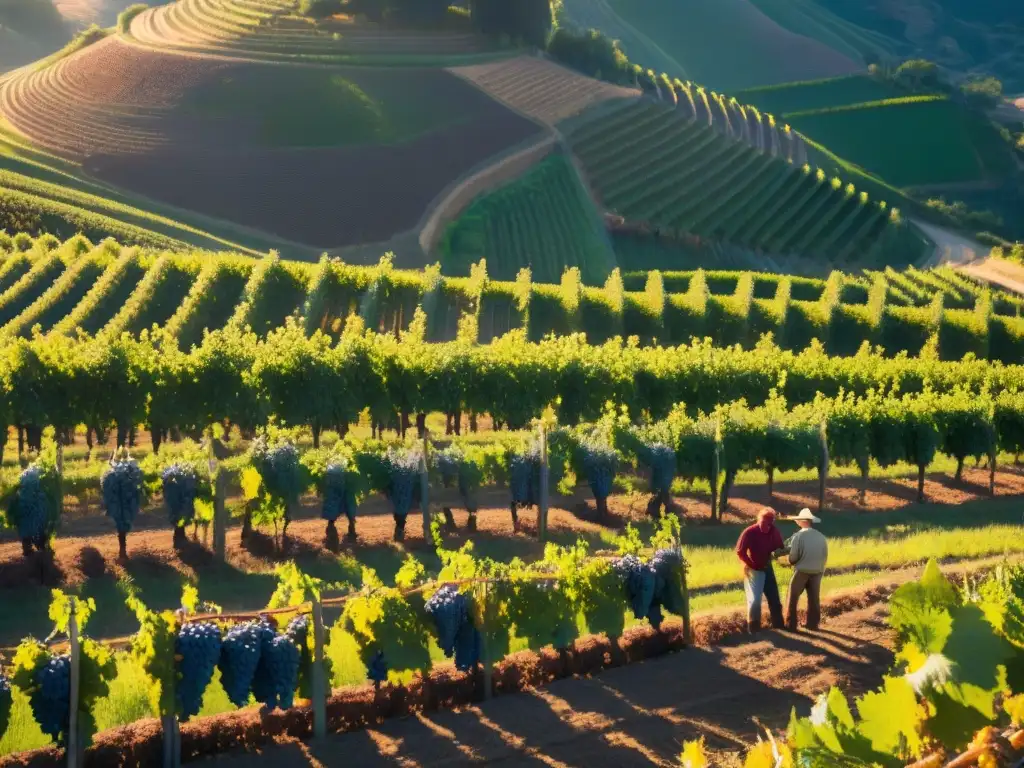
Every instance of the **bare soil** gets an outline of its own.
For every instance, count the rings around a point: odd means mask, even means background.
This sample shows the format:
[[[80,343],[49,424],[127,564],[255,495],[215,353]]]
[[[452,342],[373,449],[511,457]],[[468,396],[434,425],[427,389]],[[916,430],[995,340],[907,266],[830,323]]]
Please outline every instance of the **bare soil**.
[[[817,632],[788,633],[768,631],[754,637],[734,636],[713,647],[699,647],[604,672],[588,679],[568,679],[457,711],[420,712],[403,719],[386,721],[361,731],[332,736],[323,746],[294,741],[257,751],[260,766],[428,766],[478,764],[569,766],[673,766],[684,742],[702,736],[724,763],[755,738],[760,726],[783,729],[793,708],[805,713],[815,696],[838,684],[851,696],[875,687],[892,661],[891,633],[884,622],[885,606],[880,604],[839,616]],[[220,766],[252,765],[254,754],[227,754],[211,758]]]
[[[0,535],[0,602],[4,590],[43,583],[48,586],[77,585],[103,574],[119,575],[145,569],[177,571],[190,577],[213,563],[203,541],[192,542],[180,555],[172,548],[172,532],[160,506],[141,513],[128,540],[129,562],[120,564],[113,524],[91,503],[71,508],[55,542],[52,561],[26,560],[10,531]],[[227,531],[227,556],[231,567],[244,571],[270,571],[277,562],[293,558],[307,567],[337,562],[337,554],[325,546],[325,525],[315,499],[309,497],[288,529],[287,545],[282,549],[272,531],[259,531],[244,545],[238,520]],[[528,558],[540,555],[542,548],[537,539],[537,509],[519,510],[519,526],[515,529],[506,503],[507,492],[499,489],[482,494],[476,532],[467,531],[468,513],[460,509],[452,510],[456,528],[445,532],[446,547],[455,548],[472,539],[481,551]],[[553,498],[547,525],[552,541],[570,542],[583,535],[597,548],[603,546],[601,535],[622,530],[628,523],[647,519],[647,495],[613,496],[609,501],[609,516],[598,519],[589,490],[581,487],[577,496]],[[403,551],[424,548],[422,516],[414,510],[407,517],[404,543],[393,542],[395,525],[387,502],[373,497],[359,509],[356,541],[345,540],[346,520],[337,523],[341,537],[339,553],[401,557]],[[825,502],[830,514],[866,514],[896,510],[916,503],[916,481],[911,479],[874,479],[869,482],[865,506],[859,504],[860,481],[843,479],[830,482]],[[738,486],[722,521],[741,524],[752,520],[760,509],[769,504],[782,514],[794,513],[805,506],[817,509],[817,482],[777,483],[773,499],[764,486]],[[928,502],[955,505],[988,498],[988,471],[981,469],[965,469],[963,483],[941,474],[927,477],[925,488]],[[710,506],[706,496],[677,496],[674,501],[688,526],[709,524]],[[997,496],[1024,496],[1024,474],[1012,467],[996,473]],[[431,505],[444,502],[438,494]]]

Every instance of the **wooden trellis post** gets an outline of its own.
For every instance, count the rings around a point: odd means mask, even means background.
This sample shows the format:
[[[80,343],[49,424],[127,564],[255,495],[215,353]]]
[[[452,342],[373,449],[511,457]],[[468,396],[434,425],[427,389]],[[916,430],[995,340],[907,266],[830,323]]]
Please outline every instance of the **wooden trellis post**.
[[[821,453],[819,471],[819,489],[818,510],[819,514],[823,512],[824,508],[828,473],[830,460],[827,443],[826,423],[822,421],[819,432]]]
[[[488,610],[489,582],[485,581],[479,587],[481,598],[481,625],[480,662],[482,667],[483,685],[483,697],[485,701],[492,698],[492,663],[488,639]]]
[[[216,438],[211,427],[209,431],[209,457],[208,464],[214,497],[213,502],[213,551],[217,561],[224,562],[226,558],[226,528],[227,524],[225,479],[219,465],[215,442]]]
[[[420,461],[420,506],[422,514],[423,533],[424,541],[427,545],[431,545],[431,524],[429,508],[429,466],[428,462],[429,440],[429,430],[424,429],[422,445],[422,453]]]
[[[69,725],[67,737],[66,756],[68,768],[82,768],[84,755],[79,722],[80,673],[81,653],[76,612],[76,599],[72,597],[69,607],[70,672]],[[60,452],[57,459],[60,461]]]
[[[538,534],[540,542],[547,542],[547,529],[549,502],[549,468],[548,445],[546,427],[541,421],[539,438],[541,459],[540,476],[540,485],[538,497]]]
[[[326,703],[328,690],[325,679],[324,668],[324,657],[325,635],[322,606],[319,596],[314,596],[312,602],[313,646],[312,683],[313,731],[315,740],[325,739],[327,732]]]

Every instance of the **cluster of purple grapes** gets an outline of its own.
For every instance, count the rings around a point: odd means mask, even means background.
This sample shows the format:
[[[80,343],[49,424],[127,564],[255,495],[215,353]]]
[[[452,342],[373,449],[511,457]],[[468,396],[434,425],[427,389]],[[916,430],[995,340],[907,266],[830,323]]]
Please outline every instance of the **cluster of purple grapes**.
[[[70,708],[70,674],[71,668],[70,655],[51,656],[47,662],[37,669],[34,678],[35,686],[29,695],[30,705],[34,716],[42,731],[58,743],[62,743],[69,726]]]
[[[356,516],[356,507],[354,489],[350,487],[347,476],[349,470],[345,459],[330,463],[326,468],[323,478],[323,503],[321,517],[330,522],[335,522],[343,513],[351,520]]]
[[[610,495],[617,465],[617,454],[613,447],[594,441],[586,441],[580,443],[579,447],[584,473],[594,495],[598,499],[605,499]]]
[[[634,614],[635,618],[646,618],[655,629],[660,628],[663,618],[663,608],[673,613],[680,614],[683,608],[683,597],[678,575],[682,562],[680,553],[672,549],[658,549],[646,565],[634,555],[627,555],[619,559],[614,566],[621,579]]]
[[[255,630],[260,642],[260,656],[252,680],[252,692],[255,699],[269,709],[289,709],[293,704],[294,696],[298,681],[300,658],[299,648],[289,633],[278,634],[272,624],[264,620],[255,624]]]
[[[614,567],[620,578],[624,587],[635,618],[640,619],[648,616],[654,596],[656,579],[654,572],[636,556],[626,555],[615,562]]]
[[[377,684],[383,683],[387,681],[388,673],[388,669],[383,650],[377,650],[368,666],[367,678]]]
[[[102,475],[101,484],[103,503],[106,513],[114,522],[119,533],[127,533],[131,531],[134,520],[142,504],[143,496],[143,473],[135,459],[127,458],[112,461],[109,467]]]
[[[8,516],[17,526],[19,537],[24,540],[28,539],[40,545],[50,533],[50,509],[51,503],[43,487],[43,468],[34,463],[22,472],[19,479],[16,493],[12,496]]]
[[[306,648],[308,624],[305,616],[294,618],[284,633],[279,634],[270,622],[265,620],[235,625],[225,635],[218,664],[221,674],[221,681],[230,701],[236,706],[242,707],[248,704],[251,692],[257,701],[271,708],[287,709],[292,706],[297,685],[301,653],[300,648]]]
[[[176,463],[167,467],[162,474],[163,497],[172,525],[178,526],[188,524],[195,518],[195,502],[199,489],[199,477],[195,466],[189,463]]]
[[[385,459],[389,478],[388,496],[392,504],[396,518],[405,518],[413,504],[419,475],[419,464],[420,454],[415,451],[409,451],[389,449]]]
[[[177,683],[175,689],[176,703],[181,720],[186,721],[200,712],[204,693],[213,677],[214,670],[221,657],[222,643],[221,632],[218,626],[210,622],[183,623],[175,640],[175,651],[177,662]]]
[[[541,459],[539,446],[532,446],[525,454],[512,454],[509,460],[509,486],[513,502],[522,505],[533,506],[538,503],[540,487],[540,473]]]
[[[651,469],[651,488],[654,493],[669,493],[677,471],[676,452],[672,447],[663,443],[653,443],[646,446],[640,460]]]
[[[424,607],[434,620],[438,636],[439,646],[446,656],[454,659],[456,667],[464,672],[473,669],[479,661],[481,642],[480,632],[473,626],[469,602],[466,596],[452,585],[444,585],[433,594]]]

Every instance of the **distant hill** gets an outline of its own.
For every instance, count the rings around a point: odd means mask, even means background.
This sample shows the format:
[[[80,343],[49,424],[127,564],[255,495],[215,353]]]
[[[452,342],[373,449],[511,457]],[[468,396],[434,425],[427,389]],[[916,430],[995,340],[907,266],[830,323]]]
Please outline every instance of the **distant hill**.
[[[50,0],[0,0],[0,72],[24,65],[61,47],[69,41],[76,26],[67,22]]]

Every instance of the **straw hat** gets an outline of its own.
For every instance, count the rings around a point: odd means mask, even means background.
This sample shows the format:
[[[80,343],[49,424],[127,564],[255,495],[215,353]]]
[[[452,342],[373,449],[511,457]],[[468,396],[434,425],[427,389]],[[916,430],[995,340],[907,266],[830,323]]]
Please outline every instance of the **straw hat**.
[[[791,516],[784,519],[791,521],[797,521],[802,520],[809,521],[815,524],[820,523],[821,519],[812,514],[809,508],[804,508],[795,516]]]

